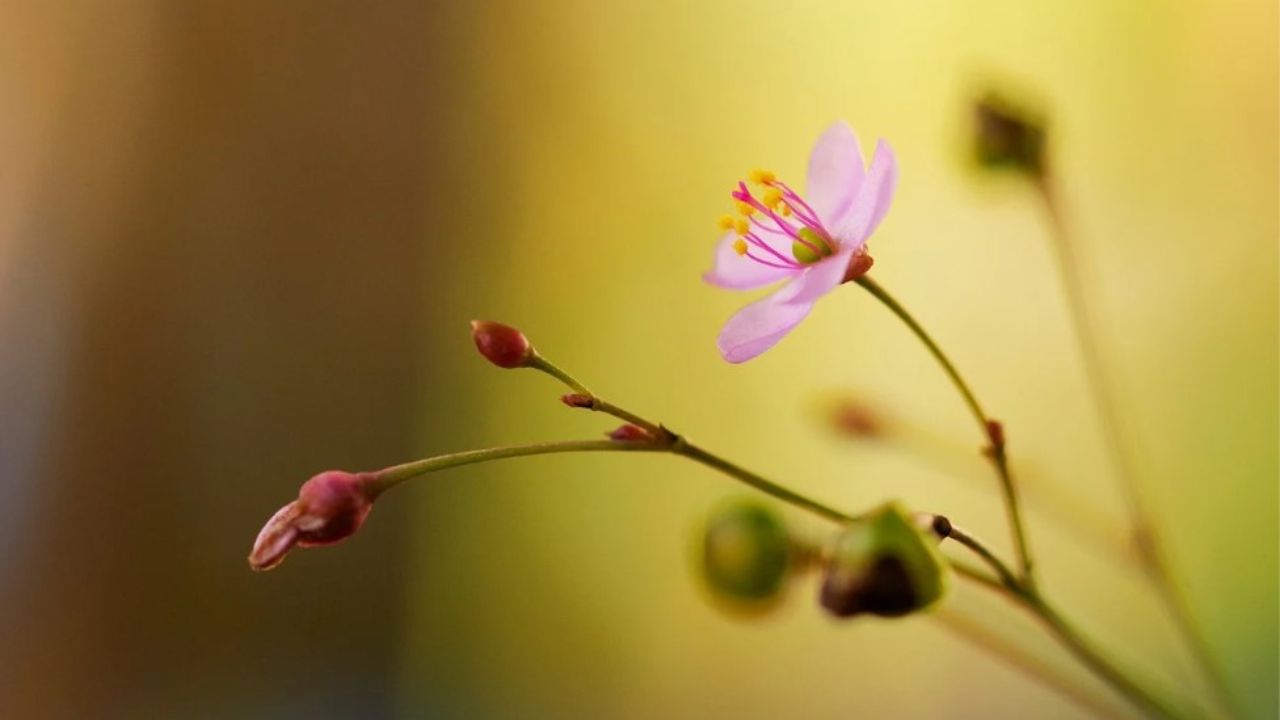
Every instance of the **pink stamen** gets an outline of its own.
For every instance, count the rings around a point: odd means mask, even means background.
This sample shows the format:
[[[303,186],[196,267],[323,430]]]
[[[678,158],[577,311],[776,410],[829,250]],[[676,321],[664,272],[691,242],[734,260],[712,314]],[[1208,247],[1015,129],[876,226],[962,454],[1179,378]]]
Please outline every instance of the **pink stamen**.
[[[745,241],[758,248],[767,252],[781,262],[786,264],[791,267],[800,267],[798,263],[782,254],[770,246],[757,236],[751,233],[742,236]]]
[[[772,262],[756,256],[749,251],[748,250],[744,256],[760,264],[771,267],[782,269],[794,270],[800,267],[794,263],[790,264],[781,264]]]
[[[792,238],[791,234],[778,229],[769,227],[759,221],[756,217],[753,216],[748,219],[753,228],[760,230],[760,231],[776,235],[787,235]]]
[[[807,213],[808,217],[815,225],[817,230],[821,230],[824,235],[829,235],[823,226],[816,212],[799,194],[795,192],[786,184],[780,181],[775,181],[773,184],[783,191],[785,197],[794,212],[798,212],[797,205]]]
[[[800,235],[798,231],[771,209],[756,199],[749,191],[744,183],[740,181],[738,185],[739,189],[730,195],[735,199],[746,204],[769,217],[776,225],[795,241],[800,243],[819,256],[823,255],[822,251]]]

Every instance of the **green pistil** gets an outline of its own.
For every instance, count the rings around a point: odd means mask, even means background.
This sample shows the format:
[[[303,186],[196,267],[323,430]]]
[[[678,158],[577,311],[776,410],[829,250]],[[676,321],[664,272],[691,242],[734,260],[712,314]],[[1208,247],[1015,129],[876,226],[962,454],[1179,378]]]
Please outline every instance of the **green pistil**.
[[[797,231],[801,239],[793,241],[792,249],[793,257],[800,263],[805,265],[815,263],[832,254],[832,250],[829,244],[816,232],[806,227]]]

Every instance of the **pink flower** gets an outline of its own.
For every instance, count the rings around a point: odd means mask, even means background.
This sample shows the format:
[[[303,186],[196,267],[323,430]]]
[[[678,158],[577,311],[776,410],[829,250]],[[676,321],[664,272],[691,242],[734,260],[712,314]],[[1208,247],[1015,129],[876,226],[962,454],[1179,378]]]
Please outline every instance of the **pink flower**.
[[[337,543],[354,534],[364,522],[377,496],[385,487],[380,484],[376,474],[332,470],[320,473],[302,485],[298,499],[286,505],[271,517],[257,537],[248,562],[253,570],[269,570],[279,565],[294,546],[306,548]]]
[[[893,152],[883,140],[878,142],[870,168],[866,170],[858,141],[849,125],[839,121],[821,134],[810,156],[806,200],[768,171],[754,170],[749,178],[758,189],[758,196],[741,180],[732,194],[740,214],[721,217],[720,227],[728,231],[717,244],[713,268],[703,276],[708,283],[732,290],[751,290],[787,280],[776,292],[743,308],[728,320],[716,343],[726,361],[737,364],[753,358],[773,346],[806,317],[816,301],[842,283],[860,276],[870,268],[871,258],[865,253],[866,241],[889,209],[898,174]]]

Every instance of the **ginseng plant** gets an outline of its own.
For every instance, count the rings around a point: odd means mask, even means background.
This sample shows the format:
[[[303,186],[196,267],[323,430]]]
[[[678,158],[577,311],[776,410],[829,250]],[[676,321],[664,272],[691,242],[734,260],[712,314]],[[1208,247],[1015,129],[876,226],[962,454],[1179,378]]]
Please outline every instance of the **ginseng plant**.
[[[828,520],[833,527],[826,541],[814,543],[794,537],[769,505],[755,501],[724,506],[712,515],[704,530],[701,559],[709,586],[720,595],[746,603],[767,602],[803,567],[820,569],[819,605],[836,618],[897,617],[930,610],[943,598],[952,576],[1004,597],[1012,608],[1035,619],[1066,651],[1140,713],[1161,718],[1199,718],[1208,711],[1135,675],[1079,630],[1041,586],[1001,422],[991,417],[951,359],[906,308],[868,274],[873,265],[866,243],[890,207],[897,180],[897,162],[888,144],[880,140],[868,167],[851,127],[839,122],[821,134],[810,157],[804,197],[770,171],[754,170],[731,191],[735,211],[718,220],[723,233],[704,281],[722,288],[747,291],[778,284],[777,291],[744,307],[727,321],[716,342],[720,353],[729,363],[743,363],[770,349],[806,317],[819,299],[846,284],[860,287],[897,317],[940,365],[972,417],[995,479],[1012,540],[1013,558],[1004,558],[937,508],[909,510],[895,500],[857,513],[833,507],[756,473],[688,439],[684,434],[600,395],[537,350],[520,330],[494,322],[472,322],[473,341],[482,356],[501,369],[527,368],[547,374],[566,387],[561,402],[569,408],[601,413],[622,422],[603,438],[482,448],[437,456],[367,472],[325,471],[304,482],[297,497],[271,517],[256,539],[248,561],[255,571],[276,568],[292,548],[334,544],[356,533],[383,492],[415,477],[458,466],[532,455],[584,452],[666,453],[696,462],[778,501]],[[980,104],[977,140],[980,160],[1019,166],[1034,177],[1043,177],[1042,138],[1034,126]],[[1114,708],[1032,658],[977,631],[968,635],[1099,714],[1114,714]],[[1162,560],[1149,560],[1160,588],[1168,581]],[[1141,515],[1139,528],[1150,546],[1150,523]]]

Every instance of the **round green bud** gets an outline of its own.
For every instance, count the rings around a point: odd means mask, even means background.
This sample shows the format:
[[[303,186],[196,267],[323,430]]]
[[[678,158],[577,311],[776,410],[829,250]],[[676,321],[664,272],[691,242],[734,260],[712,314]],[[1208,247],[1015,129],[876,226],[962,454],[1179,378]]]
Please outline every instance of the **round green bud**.
[[[787,530],[780,517],[768,507],[749,501],[741,501],[719,508],[708,518],[702,538],[701,558],[703,575],[711,590],[720,596],[748,604],[762,603],[776,597],[784,588],[791,562],[792,551]]]
[[[888,617],[902,616],[928,607],[944,595],[947,587],[946,563],[936,547],[937,540],[926,535],[901,505],[892,501],[849,527],[836,540],[826,569],[819,601],[833,615],[844,617],[866,614]]]

